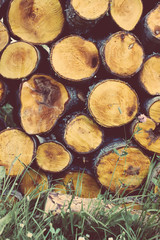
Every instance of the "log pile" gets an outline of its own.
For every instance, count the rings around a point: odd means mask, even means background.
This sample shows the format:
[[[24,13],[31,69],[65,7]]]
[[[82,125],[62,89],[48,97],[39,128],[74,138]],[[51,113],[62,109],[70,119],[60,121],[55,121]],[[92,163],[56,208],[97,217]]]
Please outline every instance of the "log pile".
[[[1,108],[7,103],[13,107],[14,121],[18,127],[8,129],[5,120],[0,133],[0,165],[5,166],[7,175],[15,176],[22,174],[20,189],[23,194],[31,192],[43,179],[46,184],[44,190],[48,187],[46,175],[56,183],[55,191],[67,194],[75,193],[84,198],[94,198],[102,191],[107,189],[114,193],[132,193],[142,186],[148,174],[152,156],[160,154],[160,54],[159,50],[160,36],[160,4],[155,0],[150,3],[140,0],[69,0],[65,1],[59,0],[5,0],[0,4],[0,14],[2,18],[0,22],[0,104]]]

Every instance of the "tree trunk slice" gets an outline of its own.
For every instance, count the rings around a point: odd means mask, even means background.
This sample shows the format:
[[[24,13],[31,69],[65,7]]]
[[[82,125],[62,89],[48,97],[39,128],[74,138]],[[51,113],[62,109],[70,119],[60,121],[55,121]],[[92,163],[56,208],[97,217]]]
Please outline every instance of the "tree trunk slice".
[[[133,76],[134,75],[141,69],[143,62],[144,57],[144,53],[143,48],[140,42],[134,34],[123,31],[122,31],[115,33],[108,37],[106,41],[103,44],[100,50],[102,61],[106,69],[107,70],[113,74],[124,78]]]
[[[154,97],[150,99],[145,102],[145,108],[148,116],[152,119],[157,123],[160,123],[160,96],[156,96],[158,97]]]
[[[156,124],[151,118],[145,117],[143,121],[141,122],[137,120],[134,121],[132,125],[132,130],[131,128],[132,135],[134,132],[134,137],[135,141],[139,144],[144,148],[152,152],[159,153],[160,153],[160,134],[159,125]]]
[[[103,141],[103,133],[102,131],[96,123],[86,115],[80,113],[76,113],[78,114],[73,115],[67,123],[65,127],[64,136],[65,143],[66,143],[68,147],[80,154],[90,153],[94,151],[100,146]]]
[[[1,107],[4,103],[6,99],[7,93],[7,86],[1,79],[0,81],[0,105]]]
[[[116,127],[124,125],[128,123],[133,120],[136,115],[138,111],[139,103],[137,95],[133,89],[127,84],[122,81],[110,79],[102,81],[95,86],[91,91],[88,98],[88,108],[92,116],[93,116],[96,122],[105,127]]]
[[[62,31],[64,24],[64,17],[61,5],[59,0],[45,0],[41,1],[37,0],[12,0],[10,4],[8,14],[8,18],[9,26],[13,34],[17,36],[25,41],[35,44],[45,44],[51,42],[57,38]]]
[[[75,81],[73,82],[81,81],[89,79],[93,77],[97,71],[99,67],[99,55],[98,50],[96,46],[93,42],[86,40],[83,38],[79,36],[73,35],[71,35],[62,39],[61,39],[54,44],[51,50],[50,60],[53,70],[61,77],[70,81]]]
[[[35,154],[35,146],[34,142],[31,137],[28,136],[28,135],[21,131],[17,129],[7,129],[5,130],[0,132],[0,156],[1,154],[0,161],[0,165],[5,167],[7,175],[16,176],[20,174],[21,174],[25,167],[29,165],[32,161]]]
[[[0,52],[5,48],[9,41],[9,34],[7,29],[5,25],[0,21]]]
[[[20,190],[23,195],[27,196],[33,192],[34,192],[34,194],[33,198],[38,198],[40,192],[44,192],[43,191],[48,189],[48,181],[47,177],[43,171],[41,170],[28,169],[23,176],[20,185]]]
[[[132,31],[135,27],[139,21],[141,17],[143,10],[143,5],[141,0],[131,0],[133,1],[127,0],[111,0],[110,11],[112,17],[116,24],[123,29],[128,31]]]
[[[51,130],[59,118],[63,113],[65,111],[66,105],[70,98],[68,93],[65,87],[60,83],[55,80],[51,77],[47,75],[42,74],[32,75],[32,77],[27,81],[23,82],[21,86],[20,91],[21,111],[20,109],[21,124],[24,130],[29,134],[38,134],[47,132]]]
[[[141,150],[134,146],[127,146],[125,142],[116,142],[118,143],[113,143],[103,148],[95,159],[95,171],[97,178],[101,185],[113,192],[117,192],[117,191],[121,193],[126,192],[130,192],[134,190],[139,187],[147,176],[149,169],[150,163],[150,159],[140,151]]]
[[[103,17],[109,9],[109,0],[93,0],[91,1],[87,0],[83,1],[79,0],[69,0],[67,5],[66,14],[66,19],[68,22],[70,26],[74,28],[75,32],[80,33],[84,32],[85,33],[87,32],[95,26]]]
[[[69,171],[62,179],[62,183],[56,184],[55,187],[54,191],[63,193],[71,194],[75,194],[84,198],[93,198],[97,197],[101,190],[101,189],[94,177],[85,171],[84,172],[76,171]]]
[[[147,59],[144,63],[142,69],[140,73],[140,78],[139,76],[141,86],[143,87],[146,92],[147,92],[151,95],[160,95],[160,55],[159,53],[153,54],[147,58]]]
[[[39,62],[39,58],[40,58],[38,50],[32,45],[24,42],[15,42],[8,45],[3,52],[0,61],[0,72],[3,77],[11,79],[20,79],[26,77],[35,71]]]
[[[46,171],[48,171],[54,173],[58,173],[63,171],[69,167],[71,165],[72,161],[72,156],[70,153],[61,143],[57,142],[47,142],[39,145],[37,150],[36,157],[36,161],[40,168]]]
[[[160,3],[158,3],[155,8],[150,11],[145,17],[144,27],[145,29],[145,33],[148,39],[149,39],[154,42],[159,44],[160,42],[160,25],[159,21],[160,17]]]

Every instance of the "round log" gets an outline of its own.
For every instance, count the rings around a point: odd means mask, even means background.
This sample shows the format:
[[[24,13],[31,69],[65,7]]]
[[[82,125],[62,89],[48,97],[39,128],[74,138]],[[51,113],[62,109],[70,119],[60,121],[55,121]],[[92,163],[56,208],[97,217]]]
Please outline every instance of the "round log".
[[[100,186],[98,184],[95,179],[91,174],[86,171],[78,171],[74,170],[76,171],[71,171],[69,172],[61,179],[62,183],[59,183],[55,185],[55,187],[54,191],[57,192],[65,193],[70,194],[74,194],[83,198],[93,198],[97,197],[101,190]]]
[[[150,164],[150,160],[148,156],[144,155],[142,151],[138,148],[132,144],[127,145],[127,143],[123,141],[113,142],[108,145],[101,150],[99,154],[95,158],[95,165],[94,167],[97,178],[101,185],[106,188],[112,192],[127,193],[133,191],[141,185],[147,176],[149,169]]]
[[[67,122],[65,125],[64,134],[64,140],[68,147],[69,147],[76,152],[81,154],[90,153],[94,151],[102,144],[103,140],[103,133],[99,126],[91,119],[86,115],[82,113],[76,113],[72,115],[72,116]]]
[[[145,116],[141,121],[141,117],[140,116],[138,121],[137,118],[132,124],[131,130],[131,134],[133,134],[133,136],[136,142],[142,146],[143,148],[156,153],[160,153],[160,128],[159,124],[156,124],[156,122],[150,118]]]
[[[79,0],[69,0],[67,4],[66,11],[66,19],[69,24],[74,30],[74,32],[79,33],[85,33],[92,29],[104,16],[108,11],[109,9],[109,0],[93,0],[91,1],[87,0],[83,1]]]
[[[40,56],[39,55],[39,51],[32,45],[28,43],[20,41],[9,44],[7,47],[6,47],[2,54],[0,61],[0,73],[3,77],[11,79],[20,79],[26,77],[35,71],[38,65]]]
[[[116,127],[121,126],[130,122],[134,119],[138,111],[139,103],[138,97],[136,93],[129,85],[122,81],[118,80],[111,79],[107,79],[96,84],[89,94],[88,99],[88,108],[91,114],[94,118],[96,122],[105,127]]]
[[[23,195],[27,196],[31,194],[31,193],[35,194],[33,196],[34,200],[36,197],[37,199],[41,192],[42,192],[48,189],[48,180],[46,175],[42,170],[38,170],[38,171],[34,169],[27,169],[23,176],[22,176],[20,184],[20,190]]]
[[[56,141],[49,141],[51,142],[46,142],[39,145],[37,149],[36,157],[36,161],[39,167],[44,170],[47,171],[54,173],[58,173],[63,171],[69,167],[71,165],[72,161],[72,156],[70,152],[60,143]]]
[[[125,77],[130,77],[134,75],[141,69],[143,62],[144,57],[144,53],[142,45],[138,39],[134,34],[124,31],[119,31],[109,36],[103,43],[103,44],[100,49],[101,58],[106,70],[117,76],[127,78]]]
[[[150,94],[151,95],[160,95],[160,54],[158,53],[154,53],[151,55],[147,57],[149,58],[146,59],[140,72],[139,78],[140,84],[146,92]]]
[[[0,80],[0,106],[1,106],[5,103],[6,97],[8,93],[8,89],[6,83],[5,85],[4,81]]]
[[[139,21],[141,17],[143,10],[143,5],[141,0],[131,0],[133,1],[127,0],[112,0],[110,6],[110,12],[113,19],[116,23],[117,25],[123,29],[128,31],[132,31],[135,27]]]
[[[7,29],[5,25],[0,21],[0,52],[5,48],[9,41],[9,34]]]
[[[62,31],[64,24],[64,16],[61,5],[59,0],[45,0],[41,1],[37,0],[12,0],[10,4],[8,12],[8,16],[7,16],[10,29],[12,33],[25,41],[35,44],[43,44],[51,42],[57,38]]]
[[[87,40],[77,35],[71,35],[63,38],[58,41],[52,46],[51,50],[50,59],[51,65],[54,71],[61,77],[70,81],[76,82],[79,81],[83,81],[92,78],[98,70],[99,66],[99,55],[98,50],[96,46],[93,42]]]
[[[149,11],[145,17],[144,24],[144,31],[145,29],[144,33],[145,33],[147,38],[157,44],[160,44],[160,25],[159,21],[160,15],[160,3],[158,2],[156,6],[150,11]]]
[[[157,97],[154,97],[150,99],[146,100],[145,104],[144,105],[148,116],[152,119],[157,123],[160,123],[160,96],[155,96]]]
[[[64,86],[60,83],[55,80],[51,77],[47,75],[41,74],[32,75],[32,77],[28,80],[23,82],[20,87],[20,95],[21,107],[20,112],[21,124],[24,130],[29,134],[39,134],[48,132],[51,130],[65,110],[66,105],[70,98],[68,92]]]
[[[18,129],[14,129],[10,128],[12,129],[6,129],[0,132],[0,150],[1,156],[0,161],[0,165],[5,167],[7,175],[16,176],[22,173],[22,172],[25,168],[25,166],[28,166],[32,161],[35,154],[35,144],[32,138],[30,137],[25,133]]]

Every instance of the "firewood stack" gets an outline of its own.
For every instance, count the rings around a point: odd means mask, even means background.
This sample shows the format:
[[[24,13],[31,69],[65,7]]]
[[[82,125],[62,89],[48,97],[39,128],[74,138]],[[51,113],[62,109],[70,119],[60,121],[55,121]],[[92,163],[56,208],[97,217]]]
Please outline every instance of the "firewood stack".
[[[153,155],[160,154],[160,60],[160,4],[155,0],[148,3],[143,0],[69,0],[65,1],[61,0],[7,0],[0,3],[0,64],[0,100],[1,108],[7,103],[13,107],[14,120],[17,126],[16,128],[6,125],[0,133],[0,165],[5,166],[7,174],[13,177],[23,173],[20,189],[23,194],[27,194],[40,183],[47,180],[46,175],[56,182],[55,191],[70,194],[76,191],[77,195],[84,197],[96,197],[100,191],[108,189],[113,193],[126,193],[134,194],[145,182]],[[30,169],[25,175],[26,167]],[[37,174],[42,176],[37,180]],[[57,181],[61,177],[61,182]],[[45,189],[49,186],[45,184]]]

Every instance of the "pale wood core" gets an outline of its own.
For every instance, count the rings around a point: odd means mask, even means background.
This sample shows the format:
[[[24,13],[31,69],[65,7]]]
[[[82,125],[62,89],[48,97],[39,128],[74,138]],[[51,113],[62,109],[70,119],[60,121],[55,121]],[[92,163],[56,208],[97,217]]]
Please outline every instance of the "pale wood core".
[[[160,55],[156,55],[151,57],[143,64],[143,67],[140,73],[140,82],[141,82],[143,87],[146,89],[149,94],[154,95],[159,95],[160,93]]]
[[[102,185],[114,192],[118,191],[123,192],[126,188],[126,191],[131,191],[137,188],[143,181],[147,176],[149,170],[150,162],[149,158],[141,152],[138,148],[132,147],[124,147],[117,149],[120,155],[125,151],[127,153],[125,156],[118,156],[118,154],[113,152],[110,152],[102,156],[97,164],[96,171],[98,179]]]
[[[0,61],[0,71],[1,75],[7,78],[12,79],[19,79],[28,76],[37,66],[39,59],[39,54],[35,47],[33,45],[23,42],[19,42],[21,41],[9,44],[3,52]]]
[[[101,15],[105,14],[106,11],[107,13],[109,6],[109,0],[91,0],[93,1],[87,0],[71,0],[71,4],[76,12],[83,18],[87,19],[88,20],[92,20],[100,18]]]
[[[138,128],[142,129],[137,133],[139,134],[134,134],[134,137],[137,142],[143,147],[148,150],[156,153],[160,153],[160,136],[159,131],[156,124],[152,119],[148,118],[147,117],[145,122],[137,122],[133,128],[133,132],[135,132],[136,133]]]
[[[9,10],[8,17],[10,27],[13,33],[25,41],[30,42],[34,44],[44,44],[53,41],[61,32],[63,28],[64,22],[64,17],[61,5],[59,0],[45,0],[41,1],[37,0],[12,0]]]
[[[75,117],[66,125],[66,127],[64,137],[64,138],[68,145],[76,151],[81,153],[85,152],[89,152],[97,148],[102,142],[102,137],[103,139],[102,132],[96,123],[94,123],[91,119],[84,115],[79,115]]]
[[[124,77],[130,76],[136,73],[140,69],[143,62],[144,56],[144,52],[142,47],[138,42],[135,36],[126,32],[122,31],[121,31],[111,35],[111,36],[106,42],[104,51],[105,57],[105,61],[111,72],[120,75]]]
[[[59,41],[52,47],[51,52],[51,56],[50,58],[51,64],[54,70],[62,77],[69,80],[75,81],[87,79],[92,77],[98,69],[99,65],[99,57],[98,50],[94,43],[93,43],[78,36],[70,36],[65,38],[64,38]]]
[[[146,22],[147,26],[151,32],[154,37],[160,39],[160,3],[159,3],[156,8],[149,13],[146,19]]]
[[[37,152],[36,159],[39,166],[40,167],[44,170],[54,172],[59,172],[63,170],[68,166],[71,161],[71,156],[70,154],[63,146],[58,143],[52,142],[47,142],[49,143],[44,143],[38,146]]]
[[[110,9],[111,15],[115,22],[123,29],[129,31],[133,30],[134,28],[137,24],[141,17],[143,10],[143,5],[141,0],[111,0],[111,5]]]
[[[55,80],[50,76],[41,74],[37,74],[32,76],[28,81],[23,82],[22,87],[20,92],[21,106],[20,114],[21,118],[21,124],[25,131],[29,134],[37,134],[47,132],[53,127],[57,120],[63,112],[65,108],[65,104],[69,101],[69,95],[65,87],[60,83]]]
[[[114,127],[123,125],[133,120],[138,110],[138,98],[136,94],[127,84],[123,82],[118,80],[109,79],[101,82],[94,87],[94,88],[91,92],[88,99],[88,107],[90,112],[96,121],[101,125],[105,127]]]
[[[0,22],[0,50],[1,52],[8,43],[9,41],[9,34],[7,29],[1,21]]]
[[[34,143],[32,139],[22,131],[15,129],[8,129],[3,131],[0,134],[0,165],[5,167],[7,176],[8,175],[15,176],[21,174],[25,167],[26,166],[30,164],[32,160],[34,152]]]

